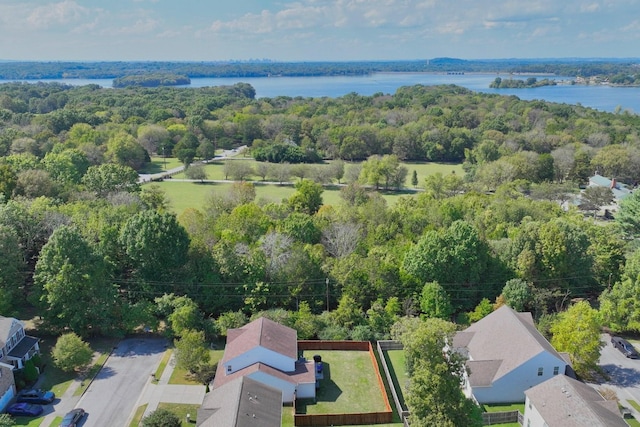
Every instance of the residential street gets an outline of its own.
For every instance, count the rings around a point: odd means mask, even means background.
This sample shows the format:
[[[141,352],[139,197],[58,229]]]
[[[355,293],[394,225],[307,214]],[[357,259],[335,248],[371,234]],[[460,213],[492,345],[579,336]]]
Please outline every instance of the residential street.
[[[602,350],[599,365],[610,375],[610,381],[601,384],[596,388],[607,387],[611,388],[616,391],[622,405],[632,410],[638,419],[640,419],[640,414],[631,407],[627,400],[634,400],[640,404],[640,359],[631,359],[627,358],[611,344],[611,336],[607,334],[602,334],[601,338],[606,344]]]

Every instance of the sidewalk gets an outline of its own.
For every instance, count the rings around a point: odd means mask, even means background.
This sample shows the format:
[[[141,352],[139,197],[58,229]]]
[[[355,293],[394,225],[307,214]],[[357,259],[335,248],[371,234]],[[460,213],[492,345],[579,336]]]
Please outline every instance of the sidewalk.
[[[169,384],[169,380],[173,372],[175,364],[174,353],[171,357],[160,379],[155,384],[152,377],[149,378],[145,387],[134,407],[126,426],[130,424],[137,409],[141,406],[148,404],[143,417],[147,416],[152,412],[156,410],[160,402],[201,405],[205,395],[206,387],[202,385],[173,385]],[[195,419],[195,413],[192,418]]]

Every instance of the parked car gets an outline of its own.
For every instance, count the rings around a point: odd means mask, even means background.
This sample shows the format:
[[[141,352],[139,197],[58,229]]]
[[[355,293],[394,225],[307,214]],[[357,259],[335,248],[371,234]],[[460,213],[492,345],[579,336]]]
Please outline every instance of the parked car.
[[[23,390],[19,392],[17,398],[17,402],[22,403],[45,404],[49,404],[53,402],[55,398],[55,394],[50,391],[46,391],[38,389],[31,390]]]
[[[77,427],[79,422],[85,416],[85,411],[81,408],[76,408],[67,413],[64,417],[62,421],[59,425],[59,427]]]
[[[618,337],[611,337],[611,341],[615,348],[621,351],[627,358],[636,359],[640,357],[640,356],[633,346],[627,341],[622,338]]]
[[[9,406],[6,411],[9,415],[15,416],[36,417],[43,413],[43,407],[40,405],[21,402],[23,403],[16,403]]]

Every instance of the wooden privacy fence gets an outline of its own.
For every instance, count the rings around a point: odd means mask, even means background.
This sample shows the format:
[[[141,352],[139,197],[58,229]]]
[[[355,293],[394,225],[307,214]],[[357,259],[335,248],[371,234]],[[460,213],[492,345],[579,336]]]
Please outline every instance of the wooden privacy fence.
[[[335,350],[358,351],[366,351],[369,353],[374,371],[376,375],[378,386],[382,394],[385,404],[385,411],[380,412],[333,414],[294,414],[294,426],[322,426],[355,425],[387,424],[393,422],[393,414],[385,387],[375,355],[372,344],[368,341],[326,341],[298,340],[298,350]]]
[[[518,410],[513,411],[495,412],[486,412],[482,413],[483,425],[503,424],[506,423],[522,422],[520,419],[520,414]]]

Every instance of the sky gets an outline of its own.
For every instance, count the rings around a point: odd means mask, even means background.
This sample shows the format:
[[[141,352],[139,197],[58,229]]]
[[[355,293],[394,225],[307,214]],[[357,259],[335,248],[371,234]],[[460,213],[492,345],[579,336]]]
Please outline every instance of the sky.
[[[269,59],[275,61],[334,61],[427,59],[445,57],[468,59],[539,58],[619,58],[640,56],[640,0],[292,0],[0,0],[0,60],[79,61],[122,61],[143,60],[203,61]]]

